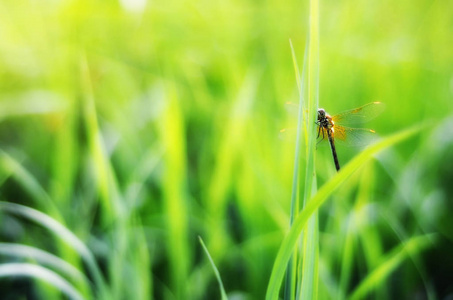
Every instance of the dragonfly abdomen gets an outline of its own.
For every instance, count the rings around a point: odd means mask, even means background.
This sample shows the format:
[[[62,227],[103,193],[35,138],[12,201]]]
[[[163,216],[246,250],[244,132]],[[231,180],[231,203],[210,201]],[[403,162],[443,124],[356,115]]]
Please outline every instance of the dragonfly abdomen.
[[[327,130],[328,139],[331,147],[332,154],[334,161],[337,172],[340,170],[340,166],[338,158],[336,151],[334,140],[333,135],[332,137],[332,132],[329,130]],[[333,131],[333,128],[332,129]]]

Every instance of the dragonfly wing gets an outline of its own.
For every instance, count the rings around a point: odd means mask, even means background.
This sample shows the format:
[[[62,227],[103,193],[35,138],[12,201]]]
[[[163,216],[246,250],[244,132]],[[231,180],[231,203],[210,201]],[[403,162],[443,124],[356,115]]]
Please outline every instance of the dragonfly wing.
[[[334,126],[334,132],[335,142],[338,142],[343,145],[350,146],[355,146],[359,147],[368,145],[374,142],[378,137],[374,130],[363,128],[355,128],[340,126]]]
[[[280,140],[289,141],[295,141],[297,136],[297,129],[295,128],[284,128],[280,130],[278,136]]]
[[[333,116],[332,118],[335,123],[344,124],[354,124],[363,123],[371,120],[378,116],[385,109],[385,105],[380,102],[373,102],[364,105],[360,107],[343,112]]]

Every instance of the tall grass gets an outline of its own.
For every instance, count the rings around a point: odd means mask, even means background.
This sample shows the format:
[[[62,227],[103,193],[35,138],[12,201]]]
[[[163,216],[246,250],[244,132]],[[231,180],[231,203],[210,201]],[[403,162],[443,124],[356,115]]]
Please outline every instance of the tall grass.
[[[305,207],[308,201],[316,192],[315,152],[315,135],[310,133],[315,132],[314,128],[317,117],[317,113],[319,94],[319,8],[318,1],[310,1],[309,30],[306,48],[306,54],[304,58],[304,65],[301,81],[298,77],[300,73],[297,66],[297,62],[293,48],[292,51],[300,97],[297,132],[293,179],[291,202],[290,221],[290,225],[292,225],[299,212],[299,200],[298,195],[303,196],[303,203]],[[317,216],[314,214],[303,237],[302,250],[302,254],[299,259],[298,249],[295,247],[293,257],[290,261],[288,267],[285,286],[285,299],[294,299],[297,290],[297,298],[311,299],[317,297],[317,287],[318,231]],[[304,155],[306,164],[305,169],[305,176],[300,176],[299,171],[300,157]],[[302,152],[300,145],[304,139],[305,151]],[[301,267],[299,273],[296,268],[299,262]],[[304,131],[304,138],[301,137]],[[300,276],[296,279],[297,274]]]
[[[319,106],[319,6],[319,2],[316,0],[310,1],[309,18],[309,37],[307,57],[307,64],[308,68],[307,73],[307,110],[308,112],[305,124],[307,129],[308,141],[308,145],[306,157],[306,164],[304,188],[299,193],[304,195],[303,201],[305,209],[317,191],[315,164],[315,146],[316,148],[315,124],[317,120],[317,110]],[[314,212],[309,221],[303,236],[301,263],[302,270],[299,287],[297,287],[297,299],[316,299],[318,291],[318,241],[319,233],[317,212]]]

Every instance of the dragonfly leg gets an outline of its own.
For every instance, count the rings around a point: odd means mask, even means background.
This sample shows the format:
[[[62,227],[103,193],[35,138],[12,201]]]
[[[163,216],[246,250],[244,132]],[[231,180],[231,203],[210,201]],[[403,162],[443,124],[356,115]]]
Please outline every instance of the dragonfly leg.
[[[320,126],[318,128],[318,136],[317,138],[319,139],[322,131],[322,138],[318,141],[316,145],[317,145],[324,140],[325,136],[324,135],[324,130],[323,130],[324,128]]]

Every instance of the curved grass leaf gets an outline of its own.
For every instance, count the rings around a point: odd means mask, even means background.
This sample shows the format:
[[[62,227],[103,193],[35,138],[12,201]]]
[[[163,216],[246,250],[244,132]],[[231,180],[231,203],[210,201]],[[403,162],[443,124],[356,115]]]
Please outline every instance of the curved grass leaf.
[[[94,256],[81,240],[59,222],[47,215],[34,209],[22,205],[1,201],[0,202],[0,211],[2,211],[21,216],[38,224],[46,228],[63,241],[77,251],[86,263],[93,276],[98,288],[101,289],[101,294],[109,298],[105,289],[105,284],[101,272],[96,263]]]
[[[368,275],[352,293],[349,299],[364,299],[368,293],[375,288],[382,282],[406,259],[417,253],[422,251],[433,244],[433,239],[437,236],[433,234],[427,234],[427,235],[415,237],[399,246],[389,254],[377,268]]]
[[[78,291],[69,283],[59,275],[41,266],[31,264],[27,263],[8,263],[0,265],[0,278],[5,277],[23,277],[23,276],[36,278],[44,281],[50,284],[58,289],[65,294],[71,299],[78,300],[84,299]]]
[[[23,167],[21,163],[7,153],[0,150],[0,167],[8,173],[12,175],[23,188],[27,192],[40,208],[46,208],[49,213],[54,217],[61,218],[60,214],[55,204],[45,190],[36,179],[28,170]]]
[[[327,199],[351,174],[368,161],[376,154],[384,149],[404,140],[408,138],[420,130],[423,126],[415,126],[390,136],[371,146],[359,154],[353,159],[341,170],[327,182],[309,202],[298,216],[293,224],[293,226],[283,241],[276,258],[272,272],[266,296],[267,300],[278,299],[280,287],[285,271],[287,263],[290,257],[298,239],[307,222],[312,215]]]
[[[35,259],[38,263],[50,266],[56,269],[70,278],[82,284],[89,285],[88,279],[80,271],[70,264],[56,256],[52,254],[37,248],[19,244],[9,243],[0,243],[0,254],[5,255],[13,256],[26,259]]]

